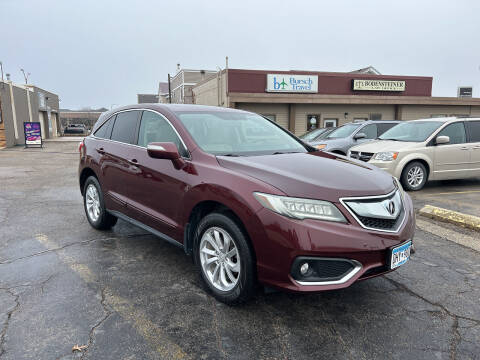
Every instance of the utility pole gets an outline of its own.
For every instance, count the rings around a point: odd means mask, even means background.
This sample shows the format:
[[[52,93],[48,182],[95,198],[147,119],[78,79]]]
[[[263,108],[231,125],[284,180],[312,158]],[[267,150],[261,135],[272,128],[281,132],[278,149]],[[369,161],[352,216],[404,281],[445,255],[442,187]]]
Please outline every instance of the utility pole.
[[[171,96],[171,78],[169,73],[168,76],[168,83],[169,99],[169,103],[173,102],[172,101]]]
[[[23,74],[25,81],[25,87],[26,91],[28,108],[29,112],[29,121],[32,122],[32,113],[30,99],[30,94],[29,96],[30,91],[28,87],[28,78],[30,75],[30,73],[25,73],[24,69],[20,69]],[[47,105],[44,106],[47,108]]]

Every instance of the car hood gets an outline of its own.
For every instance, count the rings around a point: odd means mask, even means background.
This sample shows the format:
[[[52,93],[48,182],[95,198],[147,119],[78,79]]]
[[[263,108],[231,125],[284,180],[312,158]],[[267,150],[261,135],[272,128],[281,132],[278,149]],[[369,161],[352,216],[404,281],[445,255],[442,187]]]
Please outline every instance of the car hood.
[[[217,160],[221,166],[247,175],[260,180],[273,186],[289,196],[325,200],[336,202],[342,197],[359,196],[382,195],[393,191],[394,185],[391,175],[363,162],[349,159],[345,157],[318,151],[320,152],[284,154],[244,157],[228,157],[218,156]]]
[[[355,151],[375,153],[387,151],[392,151],[399,152],[407,150],[418,147],[422,143],[414,142],[407,142],[387,140],[377,140],[352,147],[349,151]]]

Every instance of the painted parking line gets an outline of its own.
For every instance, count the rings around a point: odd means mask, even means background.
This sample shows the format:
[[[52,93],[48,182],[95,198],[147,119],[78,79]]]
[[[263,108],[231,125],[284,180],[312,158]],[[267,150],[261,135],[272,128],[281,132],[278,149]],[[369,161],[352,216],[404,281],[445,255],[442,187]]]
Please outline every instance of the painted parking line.
[[[133,327],[146,341],[162,359],[173,359],[178,360],[191,358],[181,347],[171,340],[165,332],[150,320],[146,313],[132,305],[129,300],[116,295],[112,289],[107,286],[105,287],[105,299],[107,304]],[[66,255],[62,250],[56,253],[61,261],[77,274],[85,283],[90,284],[98,285],[98,280],[94,273],[85,264],[79,264],[77,260],[70,256]],[[60,247],[54,241],[49,239],[47,235],[43,234],[36,234],[35,239],[48,249],[55,249]]]
[[[420,195],[429,196],[448,195],[455,194],[465,194],[476,193],[480,193],[480,190],[468,190],[470,191],[465,191],[451,192],[433,193],[426,194],[422,194]]]

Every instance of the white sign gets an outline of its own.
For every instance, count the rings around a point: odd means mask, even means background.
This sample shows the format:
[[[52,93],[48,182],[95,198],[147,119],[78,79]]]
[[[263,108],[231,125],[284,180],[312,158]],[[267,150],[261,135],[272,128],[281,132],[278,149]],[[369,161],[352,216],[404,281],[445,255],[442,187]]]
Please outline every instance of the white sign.
[[[354,79],[353,82],[353,90],[381,91],[405,91],[406,84],[405,81],[377,80],[358,80]]]
[[[318,93],[318,75],[303,75],[281,74],[267,74],[267,85],[266,92],[278,92],[301,93]]]

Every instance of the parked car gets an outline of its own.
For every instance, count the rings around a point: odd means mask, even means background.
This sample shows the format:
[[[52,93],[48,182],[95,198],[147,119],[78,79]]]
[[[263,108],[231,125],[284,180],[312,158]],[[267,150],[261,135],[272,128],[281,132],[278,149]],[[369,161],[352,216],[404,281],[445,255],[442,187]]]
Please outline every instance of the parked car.
[[[253,295],[258,282],[266,286],[300,292],[315,292],[349,287],[354,282],[383,274],[397,268],[409,259],[415,225],[412,201],[404,192],[396,179],[373,166],[360,164],[314,149],[278,125],[256,114],[240,110],[193,105],[142,104],[125,107],[101,115],[91,134],[80,143],[79,181],[88,222],[96,229],[109,229],[120,218],[144,229],[180,247],[193,258],[206,287],[220,302],[235,303],[245,301]]]
[[[381,135],[378,141],[353,147],[349,153],[350,157],[365,161],[382,169],[400,179],[405,189],[414,191],[423,188],[427,180],[436,180],[457,179],[475,177],[480,177],[480,118],[432,118],[405,122],[393,128]]]
[[[318,128],[310,131],[306,133],[299,137],[304,141],[311,143],[309,142],[317,141],[323,138],[333,131],[336,128],[332,127],[327,127],[325,128]]]
[[[327,137],[315,142],[311,142],[311,144],[320,150],[336,153],[342,155],[347,155],[348,150],[353,146],[374,140],[379,136],[389,129],[401,122],[399,121],[395,121],[365,121],[348,123],[331,132]]]
[[[69,124],[71,125],[67,125],[64,129],[64,134],[72,134],[83,135],[87,134],[87,130],[84,124]]]

